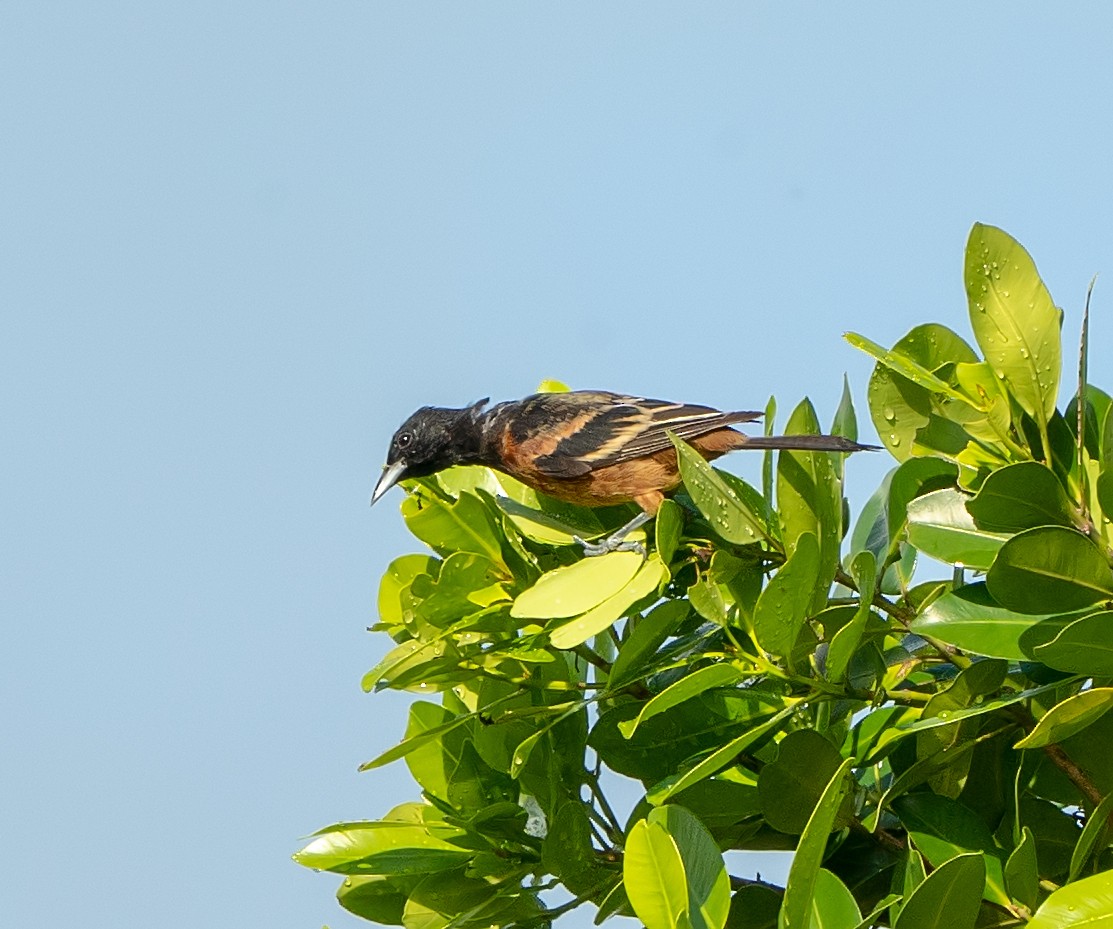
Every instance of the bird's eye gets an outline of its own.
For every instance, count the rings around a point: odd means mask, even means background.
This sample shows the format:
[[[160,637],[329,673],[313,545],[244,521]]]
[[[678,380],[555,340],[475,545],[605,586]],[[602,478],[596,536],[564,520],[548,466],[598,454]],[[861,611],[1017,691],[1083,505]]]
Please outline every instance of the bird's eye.
[[[397,438],[397,444],[399,448],[406,448],[411,444],[413,436],[409,432],[405,433],[401,433]]]

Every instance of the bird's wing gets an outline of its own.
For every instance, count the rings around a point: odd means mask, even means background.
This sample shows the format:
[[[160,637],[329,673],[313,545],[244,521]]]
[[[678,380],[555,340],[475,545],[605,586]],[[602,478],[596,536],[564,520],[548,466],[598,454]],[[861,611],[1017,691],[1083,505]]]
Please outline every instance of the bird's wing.
[[[535,460],[534,466],[544,473],[559,477],[572,477],[614,464],[647,456],[672,447],[668,432],[686,440],[738,423],[758,419],[763,414],[753,411],[724,412],[705,406],[679,403],[601,392],[582,391],[563,394],[538,395],[525,402],[546,406],[545,397],[555,398],[547,403],[553,415],[552,428],[566,430],[550,451]]]

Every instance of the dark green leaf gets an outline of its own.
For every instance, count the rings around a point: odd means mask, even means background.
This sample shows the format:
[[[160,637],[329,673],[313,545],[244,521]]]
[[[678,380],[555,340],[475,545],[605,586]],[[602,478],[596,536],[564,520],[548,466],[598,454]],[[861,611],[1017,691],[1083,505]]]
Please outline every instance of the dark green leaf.
[[[842,758],[837,748],[816,730],[802,729],[790,733],[779,743],[776,760],[763,766],[758,778],[758,793],[764,818],[775,830],[791,834],[802,833],[830,778],[842,763]],[[845,825],[851,811],[843,808],[840,812],[841,825]],[[841,828],[838,820],[833,828]]]
[[[1103,848],[1108,841],[1109,827],[1109,818],[1113,810],[1113,793],[1105,796],[1095,809],[1088,813],[1085,824],[1071,857],[1068,880],[1074,882],[1080,875],[1095,848]]]
[[[1092,541],[1074,530],[1058,527],[1038,527],[1018,534],[1003,545],[987,576],[987,586],[994,599],[1003,606],[1021,613],[1039,614],[1072,612],[1113,597],[1113,571],[1104,555]]]
[[[1113,676],[1113,611],[1105,610],[1075,620],[1064,627],[1053,640],[1032,649],[1035,659],[1059,670],[1097,676]]]
[[[631,738],[641,723],[683,702],[699,695],[712,688],[736,684],[747,675],[743,670],[730,663],[717,663],[694,671],[669,686],[646,703],[636,718],[619,723],[618,728],[626,738]]]
[[[1073,508],[1059,480],[1047,466],[1035,461],[1028,461],[1007,466],[990,474],[975,497],[967,502],[967,508],[978,526],[989,531],[1010,533],[1040,526],[1053,525],[1073,527]]]
[[[854,782],[850,775],[852,760],[846,759],[830,779],[809,819],[799,843],[790,869],[778,929],[810,929],[812,901],[829,836]]]
[[[656,653],[670,635],[674,634],[689,612],[687,604],[679,600],[670,600],[660,604],[633,625],[633,630],[624,642],[612,667],[610,677],[611,686],[616,688],[634,677]]]
[[[1007,890],[1011,896],[1031,911],[1035,909],[1039,893],[1039,877],[1035,836],[1030,828],[1024,825],[1020,842],[1005,862],[1004,875]]]
[[[895,925],[895,929],[973,929],[981,906],[981,898],[986,876],[985,859],[979,852],[956,855],[933,870],[905,901]]]
[[[784,564],[769,581],[759,597],[754,612],[754,633],[761,647],[770,654],[787,657],[791,652],[807,614],[820,569],[820,550],[815,537],[809,532],[798,537],[795,549]]]

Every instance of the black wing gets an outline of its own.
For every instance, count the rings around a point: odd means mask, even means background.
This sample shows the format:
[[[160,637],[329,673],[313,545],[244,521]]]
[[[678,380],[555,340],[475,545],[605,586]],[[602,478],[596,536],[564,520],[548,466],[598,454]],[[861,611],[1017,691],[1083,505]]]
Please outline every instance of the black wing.
[[[567,427],[568,433],[558,441],[553,450],[535,461],[535,466],[544,473],[566,477],[577,476],[603,467],[646,456],[673,447],[668,432],[686,440],[741,422],[752,421],[761,417],[761,412],[751,411],[723,412],[707,406],[678,403],[597,391],[578,391],[562,394],[537,395],[523,401],[523,409],[533,408],[539,415],[546,406],[555,425],[558,421]]]

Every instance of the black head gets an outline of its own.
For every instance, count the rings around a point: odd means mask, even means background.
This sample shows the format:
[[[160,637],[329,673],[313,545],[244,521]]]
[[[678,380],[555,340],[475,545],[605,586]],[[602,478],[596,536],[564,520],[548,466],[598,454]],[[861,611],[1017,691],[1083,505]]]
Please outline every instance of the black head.
[[[468,407],[460,409],[432,407],[422,407],[410,416],[395,433],[390,444],[383,472],[371,496],[372,505],[391,487],[402,480],[428,476],[453,465],[467,463],[475,459],[480,446],[480,412],[488,400],[484,399]]]

